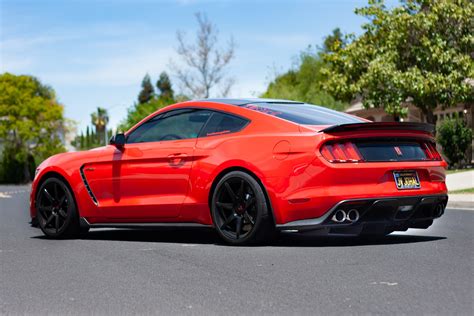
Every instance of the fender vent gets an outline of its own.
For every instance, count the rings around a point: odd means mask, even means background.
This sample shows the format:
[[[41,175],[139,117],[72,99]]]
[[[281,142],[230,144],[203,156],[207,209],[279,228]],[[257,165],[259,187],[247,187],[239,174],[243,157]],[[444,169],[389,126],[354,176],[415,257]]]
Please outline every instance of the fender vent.
[[[82,178],[84,185],[90,197],[96,206],[97,204],[98,206],[98,202],[89,185],[85,176],[85,175],[83,171],[84,167],[83,165],[80,169],[81,178]]]

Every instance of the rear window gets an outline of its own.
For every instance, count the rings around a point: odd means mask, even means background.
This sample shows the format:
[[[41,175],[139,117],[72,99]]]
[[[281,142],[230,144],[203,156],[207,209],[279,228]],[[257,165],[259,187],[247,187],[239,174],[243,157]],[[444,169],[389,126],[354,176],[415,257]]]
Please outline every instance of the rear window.
[[[302,103],[255,103],[246,105],[243,107],[253,110],[261,112],[299,124],[308,125],[332,125],[356,123],[363,123],[365,121],[356,117],[320,106]]]
[[[428,159],[419,142],[390,142],[356,142],[357,148],[362,155],[365,161],[370,161],[374,162],[381,161],[411,161],[426,160]]]

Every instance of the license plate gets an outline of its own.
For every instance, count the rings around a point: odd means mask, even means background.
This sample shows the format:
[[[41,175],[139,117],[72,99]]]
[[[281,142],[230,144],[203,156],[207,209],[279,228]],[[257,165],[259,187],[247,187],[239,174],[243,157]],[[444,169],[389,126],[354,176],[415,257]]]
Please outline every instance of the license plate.
[[[416,171],[394,171],[393,173],[395,182],[397,189],[401,190],[408,189],[419,189],[421,186],[418,176]]]

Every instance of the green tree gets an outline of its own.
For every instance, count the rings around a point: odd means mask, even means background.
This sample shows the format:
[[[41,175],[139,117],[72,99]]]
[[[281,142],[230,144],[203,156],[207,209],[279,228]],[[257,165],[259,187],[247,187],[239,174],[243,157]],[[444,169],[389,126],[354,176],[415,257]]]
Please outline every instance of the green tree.
[[[341,28],[335,28],[330,35],[329,35],[324,38],[323,45],[320,49],[321,53],[329,53],[338,49],[345,47],[347,44],[347,39],[340,29]]]
[[[141,104],[149,102],[154,96],[154,89],[149,75],[147,74],[146,74],[142,81],[141,85],[142,89],[140,92],[138,96],[138,102]]]
[[[79,146],[81,149],[85,147],[85,138],[83,132],[81,132]]]
[[[105,137],[104,133],[107,125],[109,121],[109,118],[107,110],[103,108],[99,107],[98,107],[96,112],[91,113],[91,122],[95,128],[95,132],[94,143],[100,146],[100,145],[104,143],[104,137]]]
[[[346,107],[347,103],[341,102],[337,100],[321,89],[321,85],[324,78],[321,72],[325,62],[319,57],[319,53],[310,48],[300,54],[298,62],[294,68],[283,74],[276,77],[269,85],[266,91],[261,96],[265,98],[272,98],[296,100],[324,106],[338,110],[342,110]]]
[[[166,72],[162,72],[156,84],[157,88],[159,91],[158,95],[154,94],[152,98],[145,103],[137,103],[128,109],[127,117],[124,119],[118,127],[118,130],[122,131],[126,131],[132,127],[141,120],[152,113],[159,109],[171,104],[178,102],[187,100],[187,98],[179,95],[176,97],[172,88],[172,84],[170,79]]]
[[[466,153],[471,143],[473,137],[471,128],[469,128],[463,120],[458,117],[450,118],[442,122],[442,124],[438,127],[437,136],[438,143],[443,147],[443,153],[447,158],[451,166],[457,166],[464,161],[467,162]]]
[[[123,132],[126,131],[132,127],[137,123],[150,114],[154,112],[159,109],[171,104],[175,102],[172,100],[168,100],[160,98],[155,98],[146,103],[142,103],[144,104],[137,103],[128,109],[127,117],[122,121],[118,127],[118,130]]]
[[[88,125],[86,128],[85,145],[85,146],[80,149],[91,148],[91,143],[90,130]]]
[[[160,97],[166,99],[173,99],[174,95],[174,90],[173,92],[171,81],[167,73],[166,72],[162,72],[156,84],[157,88],[160,93]]]
[[[50,87],[42,84],[37,78],[30,76],[5,73],[0,76],[0,137],[4,146],[1,170],[2,182],[23,182],[31,180],[36,165],[51,155],[61,152],[65,150],[60,137],[65,132],[64,124],[63,107],[56,99],[54,90]]]
[[[327,65],[323,72],[326,76],[324,87],[332,94],[339,98],[347,101],[358,97],[362,98],[365,107],[383,107],[388,114],[404,115],[405,111],[403,106],[404,102],[411,102],[423,112],[428,122],[434,123],[433,110],[438,106],[447,107],[474,100],[473,89],[469,79],[474,77],[472,53],[474,49],[474,2],[467,0],[404,0],[401,6],[390,9],[386,8],[382,0],[370,0],[368,7],[357,9],[355,13],[370,19],[363,27],[364,33],[358,37],[350,36],[351,42],[346,45],[333,47],[332,51],[323,55]]]

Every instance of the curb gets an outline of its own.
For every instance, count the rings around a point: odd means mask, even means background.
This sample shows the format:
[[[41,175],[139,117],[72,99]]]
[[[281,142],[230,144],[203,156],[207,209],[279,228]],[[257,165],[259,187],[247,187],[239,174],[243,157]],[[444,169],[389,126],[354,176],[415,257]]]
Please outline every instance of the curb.
[[[472,202],[464,201],[448,201],[447,207],[445,208],[454,208],[465,209],[474,211],[474,206]]]

